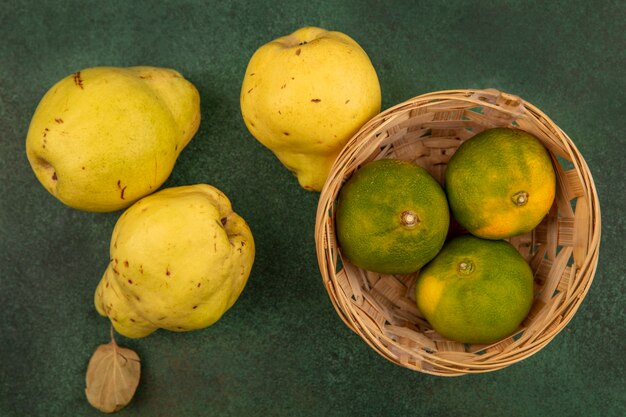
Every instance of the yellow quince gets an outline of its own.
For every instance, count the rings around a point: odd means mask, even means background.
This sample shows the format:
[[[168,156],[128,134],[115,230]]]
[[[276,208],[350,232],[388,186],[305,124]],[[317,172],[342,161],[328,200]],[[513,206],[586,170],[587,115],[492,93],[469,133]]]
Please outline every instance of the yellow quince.
[[[109,317],[115,329],[124,336],[135,338],[144,337],[159,328],[175,331],[187,331],[207,327],[216,322],[236,302],[246,283],[254,261],[255,247],[252,234],[245,220],[233,211],[229,199],[220,191],[206,183],[165,189],[139,200],[121,215],[114,228],[110,246],[110,262],[95,292],[95,307],[101,315]]]
[[[197,89],[179,73],[170,69],[151,67],[96,67],[81,70],[59,81],[44,95],[32,118],[26,141],[27,156],[36,176],[48,191],[68,206],[89,211],[112,211],[127,207],[140,198],[157,190],[169,176],[180,153],[197,131],[200,121],[200,99]]]
[[[316,27],[303,27],[290,34],[263,45],[253,55],[247,67],[240,94],[241,111],[245,124],[252,135],[273,152],[288,169],[295,173],[301,186],[307,189],[318,191],[322,189],[333,162],[343,147],[362,125],[379,112],[381,107],[381,92],[376,72],[367,54],[352,38],[345,34]]]

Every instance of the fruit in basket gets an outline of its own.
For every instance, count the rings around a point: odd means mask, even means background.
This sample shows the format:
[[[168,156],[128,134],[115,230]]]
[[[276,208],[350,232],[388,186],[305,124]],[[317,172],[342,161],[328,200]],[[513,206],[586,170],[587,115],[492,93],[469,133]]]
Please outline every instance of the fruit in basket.
[[[452,238],[434,259],[420,271],[416,284],[416,300],[418,308],[434,329],[445,338],[463,343],[492,343],[512,334],[528,314],[533,302],[533,273],[529,265],[511,244],[502,240],[488,240],[469,235]]]
[[[494,128],[479,133],[463,143],[449,161],[445,176],[445,186],[452,214],[456,220],[472,234],[486,239],[500,239],[527,233],[536,227],[549,211],[554,201],[556,178],[549,153],[538,139],[530,134],[521,130],[504,128]]]
[[[439,183],[423,168],[406,161],[385,159],[367,163],[358,169],[343,186],[339,193],[335,216],[337,237],[339,242],[341,254],[353,264],[364,269],[376,272],[390,274],[407,274],[415,272],[434,257],[444,244],[450,221],[448,206],[445,195]]]
[[[116,330],[127,337],[137,338],[147,336],[158,328],[174,331],[187,331],[206,327],[217,321],[237,300],[247,281],[254,260],[255,248],[251,232],[246,222],[232,210],[231,203],[224,194],[212,186],[200,184],[165,189],[140,200],[123,213],[114,228],[110,248],[110,262],[95,292],[95,307],[101,315],[109,317]]]
[[[27,157],[38,179],[49,192],[68,206],[89,211],[112,211],[127,207],[140,198],[155,191],[168,178],[180,153],[197,131],[200,120],[200,101],[197,89],[179,73],[170,69],[150,67],[95,67],[79,71],[59,81],[45,94],[33,115],[26,141]]]
[[[301,186],[306,189],[320,191],[324,184],[332,164],[342,148],[353,134],[369,119],[380,112],[381,102],[381,92],[376,72],[366,53],[355,41],[345,34],[314,27],[303,27],[290,34],[263,45],[253,55],[248,65],[241,89],[240,102],[243,119],[251,134],[274,153],[283,164],[296,175]]]

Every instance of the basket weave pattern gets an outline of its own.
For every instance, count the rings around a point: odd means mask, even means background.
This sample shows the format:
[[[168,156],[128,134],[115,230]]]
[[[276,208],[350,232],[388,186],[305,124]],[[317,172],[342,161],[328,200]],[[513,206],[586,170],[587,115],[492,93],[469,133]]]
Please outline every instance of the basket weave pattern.
[[[318,261],[325,286],[332,302],[342,320],[378,353],[396,364],[425,373],[447,376],[498,370],[528,357],[544,347],[572,318],[589,289],[597,265],[600,236],[600,209],[596,190],[586,163],[568,136],[537,108],[516,96],[491,90],[453,90],[422,95],[387,110],[368,122],[347,144],[335,162],[319,200],[315,233]],[[535,297],[531,311],[515,334],[490,345],[469,345],[446,340],[432,329],[417,308],[414,295],[415,274],[403,276],[378,274],[357,268],[341,257],[334,231],[334,205],[341,186],[360,165],[369,161],[386,158],[407,160],[426,168],[442,185],[447,162],[463,141],[486,129],[495,127],[510,127],[522,129],[538,137],[551,154],[557,178],[556,198],[550,212],[538,227],[529,234],[508,239],[528,261],[534,273]]]

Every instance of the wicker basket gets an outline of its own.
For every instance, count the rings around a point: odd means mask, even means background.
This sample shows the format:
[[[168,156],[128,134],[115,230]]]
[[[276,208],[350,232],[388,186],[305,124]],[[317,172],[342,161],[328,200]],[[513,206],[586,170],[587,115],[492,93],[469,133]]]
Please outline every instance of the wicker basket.
[[[369,121],[347,144],[337,159],[321,193],[317,212],[315,236],[318,260],[324,283],[332,302],[342,320],[377,352],[394,363],[418,371],[435,375],[452,376],[498,370],[530,356],[548,344],[572,318],[589,288],[597,266],[600,237],[600,209],[596,190],[589,170],[583,158],[567,135],[536,107],[516,96],[489,89],[485,90],[451,90],[421,95],[387,110]],[[542,223],[530,233],[509,240],[529,262],[534,272],[535,296],[531,311],[515,334],[490,345],[470,345],[446,340],[432,329],[417,309],[414,296],[415,274],[404,276],[379,274],[360,269],[341,258],[334,232],[334,205],[341,186],[360,165],[369,161],[384,158],[408,160],[426,168],[441,184],[447,161],[463,141],[487,128],[508,126],[522,129],[536,135],[550,152],[557,176],[556,202]]]

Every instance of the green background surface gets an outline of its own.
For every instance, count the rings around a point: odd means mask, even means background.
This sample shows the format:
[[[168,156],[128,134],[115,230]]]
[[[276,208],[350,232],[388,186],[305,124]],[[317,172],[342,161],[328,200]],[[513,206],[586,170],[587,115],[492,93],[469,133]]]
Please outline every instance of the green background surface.
[[[39,184],[26,161],[24,143],[30,119],[40,98],[56,81],[84,67],[150,65],[176,68],[198,87],[202,100],[202,124],[196,136],[182,154],[164,187],[206,182],[223,190],[253,230],[258,250],[249,283],[237,304],[212,328],[183,334],[160,331],[140,341],[117,337],[120,343],[138,351],[142,359],[143,377],[133,402],[119,416],[621,416],[626,414],[624,299],[626,292],[624,258],[626,179],[624,172],[625,8],[624,1],[547,1],[345,2],[141,1],[2,1],[0,10],[0,416],[97,416],[84,397],[84,376],[88,359],[99,344],[107,342],[109,323],[93,310],[92,293],[107,264],[110,234],[120,212],[102,214],[77,211],[62,205]],[[239,112],[239,90],[247,62],[258,46],[308,24],[349,33],[368,53],[379,75],[385,108],[425,92],[457,88],[495,88],[519,95],[545,111],[574,140],[594,175],[601,202],[603,226],[599,266],[592,287],[573,320],[549,345],[528,359],[497,372],[453,378],[436,377],[404,369],[380,357],[342,323],[332,307],[322,283],[315,256],[314,227],[318,194],[303,190],[276,158],[247,132]]]

